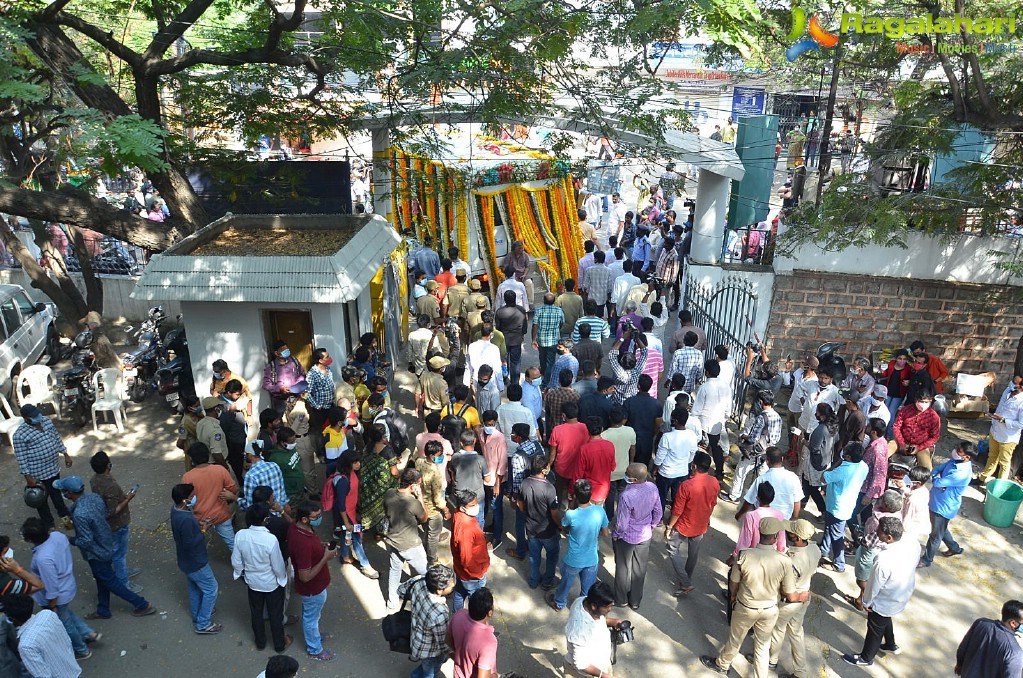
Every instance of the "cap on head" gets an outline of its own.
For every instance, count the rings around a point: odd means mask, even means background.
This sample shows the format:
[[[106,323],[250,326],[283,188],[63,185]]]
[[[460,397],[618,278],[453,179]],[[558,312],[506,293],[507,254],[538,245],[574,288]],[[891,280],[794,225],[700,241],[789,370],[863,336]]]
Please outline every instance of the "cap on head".
[[[481,297],[476,300],[476,304],[475,304],[477,308],[486,308],[487,304],[487,299],[485,298]]]
[[[47,419],[46,418],[36,405],[26,404],[21,407],[20,412],[20,416],[25,420],[33,424],[40,424]]]
[[[880,384],[875,384],[871,394],[876,398],[883,400],[888,397],[888,391],[887,386]]]
[[[481,284],[480,280],[476,279],[471,279],[468,283],[470,290],[477,291],[481,290]]]
[[[777,518],[768,516],[762,519],[759,524],[759,531],[761,535],[775,535],[782,531],[784,526],[782,521]]]
[[[67,476],[67,477],[59,479],[53,482],[53,486],[60,491],[66,491],[77,494],[84,492],[84,484],[81,478],[77,476]]]
[[[209,410],[219,406],[223,404],[222,400],[216,397],[208,396],[203,398],[201,403],[204,410]]]
[[[439,285],[438,285],[437,281],[433,280],[431,280],[426,283],[426,289],[429,291],[433,291],[437,289]]]
[[[435,356],[429,359],[429,366],[434,369],[442,369],[450,365],[450,360],[441,356]]]
[[[815,528],[808,520],[800,518],[796,520],[785,521],[783,526],[785,531],[793,534],[805,541],[809,542],[815,534]]]

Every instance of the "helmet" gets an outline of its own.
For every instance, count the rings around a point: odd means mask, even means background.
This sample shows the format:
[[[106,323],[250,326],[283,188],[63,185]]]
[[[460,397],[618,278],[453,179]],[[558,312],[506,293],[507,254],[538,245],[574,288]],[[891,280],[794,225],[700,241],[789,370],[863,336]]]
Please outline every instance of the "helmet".
[[[24,491],[24,499],[25,503],[28,507],[37,509],[45,505],[47,498],[47,492],[44,487],[38,485],[33,487],[26,487]]]
[[[166,319],[166,315],[164,311],[161,306],[156,306],[149,309],[148,314],[148,318],[158,321],[162,321]]]
[[[92,331],[87,329],[77,334],[74,339],[74,344],[77,349],[85,349],[93,343],[93,335]]]

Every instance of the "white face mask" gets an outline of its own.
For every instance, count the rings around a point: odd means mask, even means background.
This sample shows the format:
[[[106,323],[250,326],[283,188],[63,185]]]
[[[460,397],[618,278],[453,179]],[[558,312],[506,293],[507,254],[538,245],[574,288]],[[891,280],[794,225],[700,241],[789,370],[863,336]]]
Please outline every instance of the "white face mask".
[[[294,443],[287,443],[284,445],[285,449],[290,451],[295,449],[297,447],[297,443],[292,442]]]
[[[484,426],[483,428],[484,432],[488,435],[492,435],[496,433],[497,429],[495,426]]]
[[[477,517],[480,511],[480,505],[477,503],[476,505],[469,507],[463,507],[463,512],[467,515],[471,517]]]

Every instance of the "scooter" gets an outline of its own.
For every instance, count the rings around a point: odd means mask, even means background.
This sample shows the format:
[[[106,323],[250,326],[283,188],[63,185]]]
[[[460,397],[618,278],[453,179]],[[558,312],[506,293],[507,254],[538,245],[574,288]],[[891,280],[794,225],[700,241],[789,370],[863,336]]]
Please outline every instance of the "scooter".
[[[92,330],[84,330],[75,337],[71,344],[74,349],[72,356],[72,367],[61,375],[61,388],[59,402],[60,417],[65,419],[69,418],[79,427],[84,426],[88,419],[89,413],[96,397],[93,387],[92,375],[97,371],[96,358],[91,348],[94,338]]]
[[[819,347],[816,355],[819,361],[819,369],[825,369],[832,375],[833,383],[837,384],[841,384],[848,374],[846,363],[842,357],[835,354],[845,346],[844,342],[826,342]]]
[[[183,395],[189,393],[194,393],[194,380],[192,374],[187,338],[184,327],[180,327],[169,332],[166,338],[165,351],[169,357],[173,353],[173,358],[157,371],[154,381],[158,392],[165,400],[172,410],[178,411],[182,409],[180,402]],[[178,315],[179,321],[182,316]]]
[[[167,318],[161,306],[150,308],[147,318],[133,334],[140,340],[137,348],[121,357],[126,392],[132,402],[140,403],[146,399],[158,370],[167,362],[166,352],[159,331],[161,323]],[[125,331],[130,333],[133,329],[130,325]]]

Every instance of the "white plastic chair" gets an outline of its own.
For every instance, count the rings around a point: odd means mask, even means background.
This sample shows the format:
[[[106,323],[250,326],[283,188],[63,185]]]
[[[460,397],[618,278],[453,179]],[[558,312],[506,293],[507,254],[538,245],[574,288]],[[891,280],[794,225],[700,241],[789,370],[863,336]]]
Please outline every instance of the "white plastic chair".
[[[24,421],[22,417],[15,415],[12,407],[6,397],[0,394],[0,435],[6,436],[13,448],[13,433]]]
[[[56,390],[56,379],[51,368],[43,365],[32,365],[23,370],[18,377],[15,390],[15,399],[19,408],[27,403],[38,407],[49,402],[55,412],[59,414],[59,407]]]
[[[94,431],[98,430],[97,423],[97,412],[104,411],[112,412],[119,433],[124,431],[124,423],[127,419],[125,405],[127,398],[124,392],[124,383],[122,371],[116,368],[106,368],[97,371],[93,376],[93,387],[96,394],[96,400],[92,407],[92,415]]]

